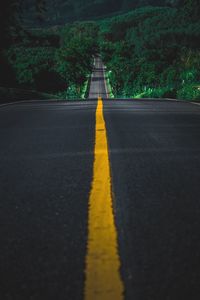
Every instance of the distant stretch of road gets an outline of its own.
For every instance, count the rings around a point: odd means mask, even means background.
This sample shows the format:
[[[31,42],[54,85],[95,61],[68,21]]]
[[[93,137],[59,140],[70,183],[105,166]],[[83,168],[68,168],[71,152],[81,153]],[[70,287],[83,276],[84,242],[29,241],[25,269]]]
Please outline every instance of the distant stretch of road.
[[[89,99],[94,99],[96,100],[99,96],[105,99],[109,98],[109,97],[107,89],[105,74],[105,67],[102,62],[102,60],[98,57],[97,56],[94,60],[94,69],[91,77],[91,81],[89,93]]]
[[[17,103],[0,106],[0,174],[0,300],[77,300],[81,299],[100,300],[126,299],[131,300],[195,300],[200,298],[200,106],[180,101],[158,100],[109,99],[102,61],[96,57],[88,101],[42,101]]]

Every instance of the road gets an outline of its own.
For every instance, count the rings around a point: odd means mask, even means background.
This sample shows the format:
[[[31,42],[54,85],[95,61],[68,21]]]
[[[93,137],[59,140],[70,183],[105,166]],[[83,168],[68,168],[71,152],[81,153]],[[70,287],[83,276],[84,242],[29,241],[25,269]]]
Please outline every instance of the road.
[[[109,100],[105,85],[101,61],[96,60],[90,92],[90,101],[54,102],[50,101],[17,103],[0,107],[0,243],[0,300],[100,299],[156,300],[199,299],[200,295],[200,148],[200,106],[188,103],[158,100]]]
[[[105,71],[104,73],[105,68],[100,58],[95,58],[94,61],[94,69],[91,77],[91,81],[89,93],[89,99],[94,99],[96,100],[100,95],[103,99],[107,99],[109,97],[108,92],[106,86],[105,75]]]

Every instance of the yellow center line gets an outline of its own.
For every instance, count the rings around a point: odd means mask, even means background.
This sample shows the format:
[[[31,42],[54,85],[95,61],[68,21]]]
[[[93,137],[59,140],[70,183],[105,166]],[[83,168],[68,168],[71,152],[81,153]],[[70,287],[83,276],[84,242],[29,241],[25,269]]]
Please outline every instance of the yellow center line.
[[[85,300],[120,300],[124,299],[123,294],[124,289],[120,274],[120,260],[118,252],[117,233],[114,218],[112,202],[111,180],[106,129],[103,114],[103,103],[101,97],[99,97],[96,112],[96,130],[94,155],[93,180],[90,194],[89,205],[88,240],[86,262],[86,276],[84,296]]]

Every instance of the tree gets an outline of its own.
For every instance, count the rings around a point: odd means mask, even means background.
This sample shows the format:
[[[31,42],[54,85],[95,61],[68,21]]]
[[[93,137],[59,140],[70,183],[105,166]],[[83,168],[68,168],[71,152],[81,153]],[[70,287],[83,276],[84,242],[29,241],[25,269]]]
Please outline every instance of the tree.
[[[198,21],[200,17],[200,1],[198,0],[183,0],[183,4],[182,4],[184,15],[188,18],[195,21]]]

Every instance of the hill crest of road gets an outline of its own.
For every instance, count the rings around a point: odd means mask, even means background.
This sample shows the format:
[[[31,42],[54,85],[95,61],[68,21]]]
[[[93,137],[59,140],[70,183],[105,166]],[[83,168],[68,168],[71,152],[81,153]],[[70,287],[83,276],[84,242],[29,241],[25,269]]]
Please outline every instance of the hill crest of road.
[[[101,58],[97,57],[94,60],[94,66],[93,71],[91,76],[91,80],[89,94],[89,99],[95,99],[95,101],[98,97],[102,97],[104,99],[110,98],[109,97],[106,84],[105,70],[105,66],[104,66],[102,61]]]

